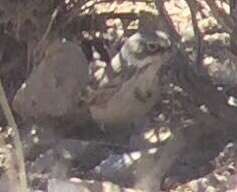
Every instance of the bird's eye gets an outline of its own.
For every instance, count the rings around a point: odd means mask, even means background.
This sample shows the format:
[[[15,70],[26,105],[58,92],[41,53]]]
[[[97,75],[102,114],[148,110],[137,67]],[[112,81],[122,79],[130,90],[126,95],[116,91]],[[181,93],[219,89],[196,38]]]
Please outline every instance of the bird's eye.
[[[147,43],[147,48],[149,52],[154,53],[155,52],[162,51],[165,49],[163,48],[159,45],[160,44],[149,42],[151,43]]]

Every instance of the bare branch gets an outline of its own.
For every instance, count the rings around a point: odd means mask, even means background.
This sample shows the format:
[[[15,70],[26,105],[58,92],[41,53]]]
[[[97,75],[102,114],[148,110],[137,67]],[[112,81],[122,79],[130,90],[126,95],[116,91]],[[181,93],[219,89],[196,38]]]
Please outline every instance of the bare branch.
[[[47,40],[47,36],[48,37],[51,30],[54,22],[57,16],[59,11],[59,7],[57,7],[52,14],[46,30],[39,42],[37,44],[35,49],[33,53],[35,58],[34,59],[34,64],[35,64],[41,59],[42,55],[42,50],[44,50],[43,48],[47,45],[45,45]]]
[[[191,14],[192,21],[193,27],[194,32],[196,40],[196,56],[195,67],[196,67],[198,72],[202,71],[201,70],[201,64],[203,55],[202,46],[202,39],[200,30],[198,26],[197,18],[196,17],[198,10],[197,6],[197,2],[194,0],[186,0],[187,3],[189,7]]]
[[[185,51],[184,47],[181,41],[181,37],[179,33],[176,30],[171,19],[170,18],[168,13],[165,8],[163,0],[156,0],[155,3],[155,4],[160,15],[164,20],[164,21],[169,29],[170,35],[172,41],[175,42],[174,44],[178,49],[181,53],[186,61],[189,62],[190,60],[186,52]]]
[[[225,30],[227,32],[233,35],[235,40],[236,38],[237,40],[237,34],[233,32],[236,31],[237,31],[236,28],[235,23],[231,17],[227,14],[226,14],[224,10],[223,10],[217,6],[214,0],[207,0],[206,2],[211,10],[214,16],[223,27]]]
[[[14,132],[13,139],[14,145],[16,150],[16,154],[17,162],[19,170],[19,189],[20,187],[19,192],[27,192],[28,190],[26,173],[24,160],[23,149],[16,123],[11,110],[8,103],[5,92],[3,88],[1,80],[0,81],[0,104],[1,106],[8,123],[8,125],[12,128]]]
[[[176,30],[171,19],[170,19],[169,15],[164,6],[164,1],[162,0],[156,0],[155,3],[155,4],[160,15],[164,20],[169,28],[169,29],[173,36],[171,37],[175,39],[172,39],[178,42],[180,42],[181,37],[177,31]]]

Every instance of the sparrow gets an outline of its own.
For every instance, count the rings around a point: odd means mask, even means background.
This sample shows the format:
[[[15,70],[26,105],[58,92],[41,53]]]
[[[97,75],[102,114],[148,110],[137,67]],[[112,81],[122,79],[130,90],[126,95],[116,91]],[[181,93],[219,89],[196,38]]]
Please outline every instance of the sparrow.
[[[118,54],[111,60],[111,65],[117,75],[118,76],[114,79],[117,83],[113,84],[113,80],[103,89],[98,90],[98,94],[90,105],[90,111],[94,120],[101,126],[104,131],[114,132],[114,130],[120,130],[127,129],[132,124],[144,118],[147,114],[158,101],[160,97],[159,76],[159,72],[163,65],[166,65],[172,57],[174,50],[168,35],[161,31],[153,31],[151,32],[138,32],[127,39]],[[110,87],[109,84],[116,85]]]

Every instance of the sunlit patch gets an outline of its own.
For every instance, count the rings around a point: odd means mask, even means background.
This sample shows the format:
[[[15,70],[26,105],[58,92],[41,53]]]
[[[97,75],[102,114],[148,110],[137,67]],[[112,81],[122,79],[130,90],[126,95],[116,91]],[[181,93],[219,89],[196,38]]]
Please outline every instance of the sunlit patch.
[[[219,174],[215,172],[214,173],[214,177],[218,180],[216,181],[223,182],[227,182],[228,180],[226,176],[224,175]]]
[[[206,65],[210,65],[216,61],[216,58],[215,58],[211,56],[206,56],[203,60],[203,64]]]
[[[122,69],[122,64],[121,63],[123,62],[120,61],[123,56],[119,54],[118,54],[114,57],[113,57],[111,62],[111,66],[116,73],[120,72]]]
[[[167,35],[167,34],[162,31],[156,31],[157,36],[166,41],[162,42],[159,43],[163,43],[163,45],[161,46],[168,47],[172,44],[171,43]]]
[[[82,34],[85,39],[89,39],[89,40],[93,39],[92,35],[88,32],[86,31],[82,31]]]
[[[96,60],[94,63],[97,69],[98,68],[105,68],[107,66],[106,62],[105,62],[101,60]]]
[[[67,150],[63,149],[65,150],[62,150],[62,156],[66,159],[72,159],[72,157],[71,153]]]
[[[111,183],[112,182],[102,182],[102,187],[103,187],[102,191],[106,192],[119,191],[120,191],[120,187]]]
[[[236,108],[237,104],[237,99],[235,97],[231,96],[228,98],[228,105],[233,106],[235,106]]]
[[[124,192],[143,192],[141,190],[137,189],[124,189]]]
[[[133,163],[133,162],[141,158],[142,155],[141,152],[134,152],[130,154],[127,154],[123,155],[123,159],[125,164],[128,165],[134,164]]]
[[[31,131],[31,135],[36,135],[37,134],[37,130],[34,128],[32,128]]]
[[[27,85],[28,84],[24,83],[22,84],[20,89],[25,89]]]
[[[164,128],[164,126],[159,133],[159,140],[162,142],[166,140],[172,136],[170,135],[172,135],[170,130],[168,128]]]
[[[134,152],[129,155],[131,156],[133,160],[137,160],[141,158],[141,152]]]
[[[7,130],[7,135],[14,135],[14,131],[12,127],[8,127]]]
[[[165,121],[166,118],[164,114],[162,113],[161,112],[158,116],[158,120],[161,121]]]
[[[133,30],[135,30],[139,23],[139,20],[137,19],[135,20],[130,22],[127,28],[129,30],[135,29]]]
[[[92,54],[94,59],[100,60],[101,58],[101,56],[99,52],[97,51],[95,47],[92,47],[93,53]]]
[[[153,128],[152,130],[150,130],[144,134],[144,138],[147,139],[149,139],[154,133],[155,132]]]
[[[64,43],[66,43],[67,39],[66,38],[62,38],[61,42]]]
[[[13,145],[11,144],[6,144],[6,148],[11,149],[13,149]]]
[[[72,177],[71,179],[70,177],[70,181],[76,183],[81,183],[83,181],[81,179],[76,177]]]
[[[64,0],[65,4],[69,4],[70,2],[70,0],[65,0],[65,2]]]
[[[221,43],[225,44],[223,45],[228,45],[230,40],[230,35],[227,33],[216,33],[209,35],[205,35],[204,37],[204,41],[208,41],[210,43],[217,41],[215,40],[221,41]]]
[[[183,88],[175,85],[173,88],[175,89],[173,90],[180,93],[183,92]]]
[[[96,79],[97,80],[98,80],[102,79],[105,73],[105,69],[103,68],[101,68],[97,70],[94,75]]]
[[[203,112],[208,113],[208,109],[206,105],[205,106],[204,104],[200,106],[200,110]]]
[[[39,153],[39,158],[44,158],[45,156],[45,154],[41,153],[40,155]]]
[[[159,139],[155,131],[155,129],[152,129],[150,130],[144,134],[144,139],[150,142],[151,143],[156,143],[160,140]]]
[[[158,149],[156,148],[152,148],[148,150],[149,155],[150,154],[154,154],[157,153]]]
[[[92,184],[95,183],[95,180],[86,180],[86,183]],[[83,180],[82,181],[83,183]],[[85,183],[85,180],[84,181]]]
[[[223,87],[219,86],[217,87],[217,91],[223,91],[225,89]]]
[[[219,8],[223,9],[227,14],[230,14],[230,6],[228,5],[229,4],[223,1],[219,2],[220,1],[215,1]]]
[[[217,20],[213,17],[209,17],[207,18],[203,18],[203,19],[199,21],[199,25],[202,27],[200,29],[203,31],[209,30],[213,28],[218,25]],[[206,34],[204,37],[205,39]],[[211,36],[210,34],[209,36]]]
[[[33,143],[35,144],[39,143],[39,138],[40,137],[36,136],[34,137],[33,138]]]
[[[100,166],[96,166],[95,169],[96,174],[97,173],[101,173],[101,167]]]
[[[156,129],[152,129],[148,131],[145,133],[144,134],[144,139],[148,141],[149,142],[154,144],[155,143],[162,142],[168,139],[171,135],[171,134],[170,130],[166,127],[160,127],[159,131],[156,131]]]

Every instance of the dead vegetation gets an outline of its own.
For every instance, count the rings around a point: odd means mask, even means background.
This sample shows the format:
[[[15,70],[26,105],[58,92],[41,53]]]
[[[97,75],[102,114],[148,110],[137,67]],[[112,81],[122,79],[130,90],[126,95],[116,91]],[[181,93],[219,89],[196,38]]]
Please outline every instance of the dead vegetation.
[[[96,1],[70,0],[66,1],[52,0],[19,1],[11,0],[0,0],[0,75],[4,90],[0,88],[1,120],[0,153],[1,169],[0,192],[46,191],[50,192],[71,191],[175,191],[233,191],[237,190],[236,177],[236,124],[237,106],[236,95],[236,4],[235,0],[223,1],[188,0],[154,1],[104,0]]]

